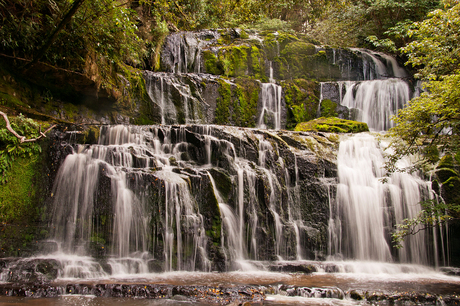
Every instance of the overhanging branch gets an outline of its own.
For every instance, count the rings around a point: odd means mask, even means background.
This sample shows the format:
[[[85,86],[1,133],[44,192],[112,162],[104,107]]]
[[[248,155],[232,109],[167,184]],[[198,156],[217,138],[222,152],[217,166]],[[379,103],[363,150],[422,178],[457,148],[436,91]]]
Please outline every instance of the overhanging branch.
[[[41,135],[36,138],[34,138],[28,139],[24,136],[19,135],[11,126],[8,118],[6,114],[0,111],[0,115],[3,116],[4,119],[6,123],[6,127],[8,131],[12,133],[13,135],[19,139],[20,143],[33,142],[37,141],[42,138],[46,138],[46,136],[45,134],[49,132],[52,129],[58,125],[53,125],[46,130],[47,131],[42,132],[40,126],[39,132],[40,134]]]

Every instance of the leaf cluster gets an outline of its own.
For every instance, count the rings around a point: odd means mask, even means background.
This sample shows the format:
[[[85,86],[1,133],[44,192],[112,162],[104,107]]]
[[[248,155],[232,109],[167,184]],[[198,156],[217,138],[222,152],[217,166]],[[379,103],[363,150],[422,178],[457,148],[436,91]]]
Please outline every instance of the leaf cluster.
[[[333,2],[326,8],[327,12],[322,19],[312,31],[312,34],[324,42],[332,45],[345,46],[359,46],[379,48],[385,51],[389,51],[394,52],[399,47],[403,46],[409,40],[405,34],[407,28],[412,22],[416,22],[424,19],[427,13],[439,6],[439,0],[421,0],[417,1],[405,0],[379,0],[375,1],[363,0],[345,0],[347,1]]]
[[[408,236],[416,234],[421,231],[447,222],[453,219],[450,213],[456,213],[460,212],[460,205],[454,206],[439,202],[433,199],[434,200],[428,200],[421,203],[423,209],[420,212],[416,217],[410,219],[408,218],[404,219],[401,223],[396,225],[396,229],[392,234],[392,240],[396,248],[402,248],[404,239]]]
[[[36,142],[20,143],[19,139],[7,130],[5,122],[2,120],[0,124],[0,184],[3,184],[7,182],[7,172],[15,158],[22,157],[31,157],[40,153],[41,149],[40,145]],[[38,123],[29,118],[25,118],[21,113],[19,116],[11,118],[10,123],[12,128],[19,134],[27,137],[28,138],[36,138],[40,136]]]
[[[459,151],[460,131],[460,56],[459,52],[460,38],[460,3],[452,7],[430,13],[430,18],[417,24],[415,29],[410,34],[416,39],[401,50],[408,55],[408,63],[419,68],[417,76],[424,81],[425,92],[410,101],[407,107],[399,111],[398,115],[393,119],[397,125],[389,131],[395,139],[390,146],[394,151],[386,168],[390,171],[394,171],[396,162],[402,157],[408,155],[419,154],[422,158],[422,162],[436,162],[440,154],[450,153],[454,155]]]

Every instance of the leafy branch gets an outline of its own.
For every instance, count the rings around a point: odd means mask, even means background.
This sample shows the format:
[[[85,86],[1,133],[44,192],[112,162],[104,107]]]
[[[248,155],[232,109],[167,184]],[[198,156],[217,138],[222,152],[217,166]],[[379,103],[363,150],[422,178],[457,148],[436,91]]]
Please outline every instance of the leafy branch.
[[[41,128],[36,122],[21,115],[11,119],[11,123],[10,121],[5,113],[0,112],[0,115],[3,116],[5,122],[0,122],[0,184],[6,183],[8,177],[7,173],[16,157],[30,158],[40,153],[41,152],[41,148],[37,141],[45,137],[45,134],[55,127],[55,125],[51,126],[45,132],[41,132]]]
[[[458,213],[460,210],[460,205],[453,206],[443,203],[439,203],[435,200],[428,200],[420,203],[423,208],[420,212],[417,217],[404,219],[401,223],[396,225],[396,229],[392,235],[392,240],[396,248],[402,248],[405,237],[414,235],[421,231],[438,226],[454,219],[449,213]]]
[[[46,138],[45,134],[52,130],[57,125],[53,125],[50,127],[44,132],[41,131],[41,125],[39,128],[39,136],[35,138],[32,138],[28,139],[24,136],[19,135],[11,126],[10,122],[6,114],[0,111],[0,115],[4,118],[6,125],[6,129],[10,132],[17,138],[18,138],[20,143],[30,142],[34,142],[39,140],[44,137]]]

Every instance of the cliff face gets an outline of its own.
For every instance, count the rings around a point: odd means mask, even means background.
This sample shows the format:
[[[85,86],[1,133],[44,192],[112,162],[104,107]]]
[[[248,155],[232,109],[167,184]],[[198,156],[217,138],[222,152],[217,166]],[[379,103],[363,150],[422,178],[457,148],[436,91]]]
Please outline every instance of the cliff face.
[[[103,260],[113,257],[127,257],[146,252],[142,258],[150,271],[188,270],[223,271],[238,268],[239,260],[324,259],[327,252],[327,224],[329,217],[329,202],[334,193],[334,182],[336,175],[335,154],[338,144],[336,135],[280,131],[269,131],[232,127],[193,125],[172,126],[121,126],[103,127],[97,144],[70,144],[72,136],[81,142],[84,136],[71,133],[61,134],[60,145],[54,147],[52,156],[60,156],[54,162],[59,170],[50,172],[55,182],[47,200],[49,229],[53,243],[48,244],[48,251],[59,249],[69,252],[79,251]],[[75,222],[69,222],[68,216],[75,216]]]
[[[45,252],[59,250],[93,256],[106,264],[100,268],[107,272],[117,266],[111,259],[137,258],[136,271],[202,270],[206,271],[239,269],[241,260],[269,261],[279,259],[326,259],[328,245],[328,225],[337,185],[337,151],[340,138],[335,134],[312,132],[290,132],[285,129],[320,116],[338,116],[344,118],[363,118],[363,91],[395,88],[402,92],[393,100],[397,110],[410,97],[410,87],[402,78],[407,75],[390,56],[359,49],[334,49],[316,46],[306,37],[280,33],[256,34],[233,30],[182,32],[169,35],[162,49],[160,71],[144,71],[124,80],[126,90],[123,98],[99,105],[95,101],[48,112],[64,122],[75,121],[97,125],[72,127],[73,132],[61,130],[55,133],[44,172],[49,177],[45,194],[41,197],[39,206],[44,208],[40,217],[44,229],[39,238],[49,237]],[[370,129],[384,130],[390,126],[387,121],[394,109],[384,107],[369,114]],[[326,126],[325,131],[344,131]],[[38,105],[44,113],[50,107]],[[36,249],[32,245],[27,252],[32,254]],[[383,119],[374,114],[386,114]],[[319,127],[327,124],[318,120]]]

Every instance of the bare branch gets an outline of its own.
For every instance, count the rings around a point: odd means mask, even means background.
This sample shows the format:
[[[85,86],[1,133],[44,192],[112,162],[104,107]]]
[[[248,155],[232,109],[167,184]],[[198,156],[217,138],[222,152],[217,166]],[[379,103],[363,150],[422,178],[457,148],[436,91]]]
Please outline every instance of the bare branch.
[[[10,132],[16,137],[20,140],[20,143],[30,142],[34,142],[39,140],[40,139],[45,137],[46,139],[46,135],[45,134],[58,125],[55,124],[48,128],[45,132],[41,132],[41,126],[39,131],[40,135],[39,137],[35,138],[28,139],[24,136],[19,135],[16,131],[14,131],[10,124],[9,120],[6,114],[0,111],[0,115],[2,115],[6,123],[6,127],[9,132]]]

